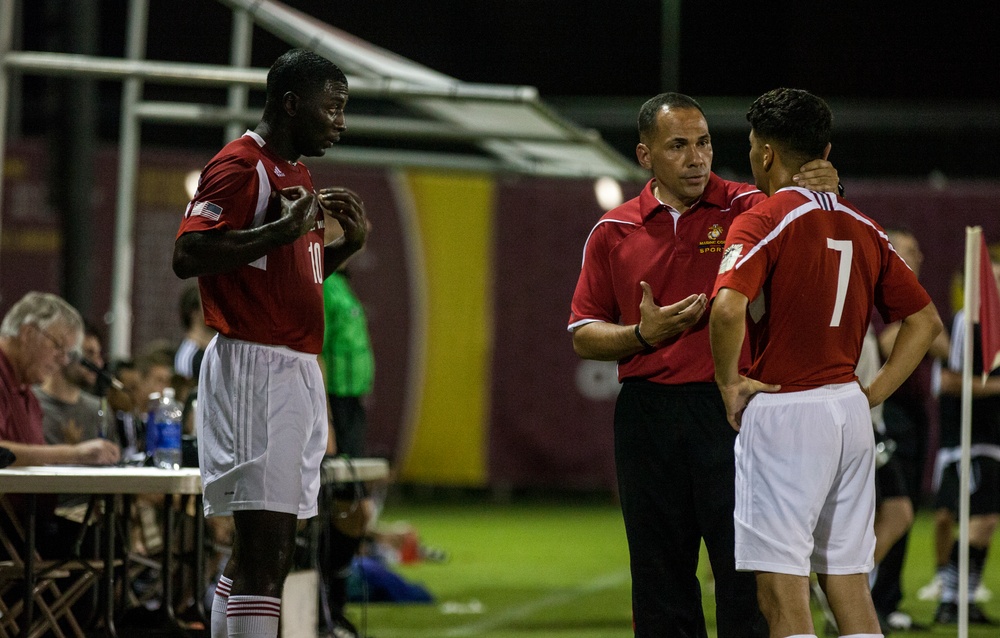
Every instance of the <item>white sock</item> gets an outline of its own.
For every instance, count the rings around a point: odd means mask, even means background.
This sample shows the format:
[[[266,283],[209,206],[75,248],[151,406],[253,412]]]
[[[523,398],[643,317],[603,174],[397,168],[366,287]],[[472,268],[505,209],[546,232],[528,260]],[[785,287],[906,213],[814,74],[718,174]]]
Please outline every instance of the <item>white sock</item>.
[[[226,609],[232,583],[232,580],[222,575],[215,589],[215,594],[213,600],[211,614],[211,638],[228,638]]]
[[[240,595],[230,595],[227,604],[227,625],[229,638],[277,638],[279,627],[281,599],[264,596]]]

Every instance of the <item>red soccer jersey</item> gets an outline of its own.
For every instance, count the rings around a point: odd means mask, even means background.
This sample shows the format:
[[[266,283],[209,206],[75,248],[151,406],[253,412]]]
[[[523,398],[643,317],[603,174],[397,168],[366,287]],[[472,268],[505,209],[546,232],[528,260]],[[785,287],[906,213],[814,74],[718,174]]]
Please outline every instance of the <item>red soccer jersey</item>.
[[[797,391],[831,384],[851,382],[874,304],[886,321],[894,322],[923,309],[931,300],[909,268],[894,251],[881,227],[845,201],[827,193],[819,193],[799,188],[785,188],[739,217],[731,227],[713,296],[723,287],[734,289],[751,300],[747,312],[752,362],[748,376],[766,383],[781,384],[781,391]]]
[[[324,330],[323,301],[322,297],[324,228],[323,213],[317,210],[317,222],[310,232],[291,243],[276,248],[262,258],[226,273],[198,277],[206,323],[227,337],[264,344],[285,346],[301,352],[318,354],[321,350]],[[280,213],[279,190],[298,185],[314,193],[310,172],[301,162],[293,164],[272,153],[257,134],[248,131],[244,136],[226,145],[206,166],[201,175],[197,192],[187,208],[177,236],[187,233],[220,229],[238,230],[255,228],[279,218]]]
[[[610,211],[601,218],[586,241],[583,264],[571,305],[570,330],[594,321],[635,325],[640,319],[639,305],[642,295],[640,280],[650,283],[656,304],[670,305],[692,294],[711,293],[729,226],[735,217],[762,199],[763,194],[750,185],[724,180],[712,173],[701,199],[687,211],[680,215],[657,200],[653,194],[654,181],[649,182],[639,196]],[[653,352],[636,354],[618,362],[619,379],[642,379],[665,384],[715,381],[708,332],[707,312],[696,325],[661,344]]]

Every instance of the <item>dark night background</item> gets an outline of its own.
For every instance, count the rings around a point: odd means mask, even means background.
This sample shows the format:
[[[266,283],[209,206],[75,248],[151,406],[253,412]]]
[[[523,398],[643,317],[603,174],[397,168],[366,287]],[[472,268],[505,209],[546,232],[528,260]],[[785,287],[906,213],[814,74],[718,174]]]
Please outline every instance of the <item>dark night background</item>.
[[[713,136],[716,171],[727,177],[748,178],[746,108],[759,93],[783,85],[809,89],[830,101],[835,121],[832,159],[848,192],[890,222],[902,221],[916,230],[927,258],[928,288],[946,316],[951,306],[952,273],[962,257],[961,226],[981,223],[992,240],[1000,237],[1000,152],[1000,3],[835,2],[682,2],[675,41],[664,36],[664,7],[676,7],[680,0],[289,0],[285,3],[362,39],[462,81],[536,86],[543,101],[582,126],[595,129],[627,158],[634,158],[636,113],[645,99],[667,89],[695,96],[705,108]],[[121,94],[120,80],[95,81],[25,75],[12,93],[12,147],[26,135],[20,196],[31,205],[9,207],[26,212],[23,226],[5,222],[4,239],[23,237],[26,248],[4,251],[5,302],[17,299],[25,285],[59,291],[87,317],[103,317],[110,299],[112,214]],[[578,274],[580,249],[600,212],[589,182],[513,176],[497,179],[495,246],[497,291],[495,343],[511,347],[494,358],[496,423],[520,423],[505,454],[547,468],[548,449],[532,448],[538,424],[592,420],[602,477],[613,478],[606,418],[589,403],[574,402],[573,413],[560,412],[536,388],[572,388],[578,364],[564,333],[569,299]],[[210,159],[224,141],[221,127],[146,123],[141,128],[149,200],[136,207],[144,222],[136,233],[136,303],[146,327],[134,329],[136,346],[174,322],[173,292],[181,285],[165,268],[178,213],[187,202],[178,185],[163,177],[178,173],[173,157]],[[380,213],[371,252],[382,269],[358,274],[359,295],[368,301],[374,342],[406,359],[399,315],[409,313],[404,241],[376,243],[405,231],[394,220],[414,215],[397,204],[388,171],[338,167]],[[66,51],[118,58],[124,54],[127,0],[21,0],[23,24],[14,48],[29,51]],[[227,65],[231,39],[231,11],[214,0],[151,0],[146,59]],[[377,382],[385,441],[394,441],[398,402],[408,366],[379,365],[397,375]],[[142,99],[225,104],[226,91],[146,83]],[[266,68],[289,46],[258,28],[254,37],[252,66]],[[354,97],[346,115],[399,108]],[[676,44],[676,84],[666,79],[662,59]],[[574,434],[559,433],[557,452],[576,455],[580,446],[564,445]],[[349,129],[341,145],[373,144]],[[376,141],[394,147],[414,143],[391,137]],[[262,105],[262,93],[253,92],[251,108]],[[598,467],[590,461],[580,463],[584,475]],[[39,236],[50,241],[37,249],[29,241]]]
[[[1000,173],[997,145],[1000,141],[1000,4],[983,2],[946,5],[895,2],[755,3],[689,1],[681,4],[678,86],[672,88],[740,114],[756,95],[780,85],[807,88],[832,102],[837,128],[833,156],[844,176],[926,176],[936,170],[950,177],[996,178]],[[623,153],[632,158],[635,141],[634,115],[644,99],[661,91],[662,3],[655,0],[533,0],[343,1],[289,0],[287,4],[348,32],[439,71],[469,82],[532,85],[539,89],[542,99],[579,124],[596,129]],[[230,9],[210,0],[152,0],[148,59],[227,63],[230,34]],[[61,50],[60,33],[76,16],[65,1],[24,2],[24,50]],[[745,167],[746,122],[716,120],[709,109],[718,169],[740,172]],[[127,1],[97,0],[99,55],[121,56],[124,46]],[[55,108],[44,78],[25,78],[23,127],[26,133],[42,133]],[[143,137],[148,142],[213,147],[220,141],[217,129],[192,129],[179,138],[176,128],[144,124]],[[120,83],[100,82],[99,132],[103,139],[117,136]],[[147,86],[145,97],[222,103],[224,92]],[[258,28],[255,32],[253,65],[265,68],[288,46]]]

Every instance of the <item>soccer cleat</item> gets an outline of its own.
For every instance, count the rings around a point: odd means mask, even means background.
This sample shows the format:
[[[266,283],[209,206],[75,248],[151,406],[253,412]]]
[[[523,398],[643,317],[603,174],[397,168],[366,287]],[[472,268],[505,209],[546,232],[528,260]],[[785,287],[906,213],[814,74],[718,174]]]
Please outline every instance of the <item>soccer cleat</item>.
[[[917,599],[927,601],[939,600],[942,590],[942,585],[940,576],[936,574],[931,580],[917,591]]]
[[[360,634],[354,625],[342,615],[337,615],[332,620],[332,630],[328,638],[359,638]]]
[[[978,603],[982,603],[989,602],[993,596],[993,592],[981,583],[976,590],[974,594],[974,601]]]
[[[890,631],[924,631],[928,630],[928,626],[915,622],[908,613],[900,611],[895,611],[886,616],[886,623]]]
[[[448,562],[449,558],[449,554],[445,551],[439,548],[421,545],[419,548],[419,554],[420,558],[427,562],[440,563]]]

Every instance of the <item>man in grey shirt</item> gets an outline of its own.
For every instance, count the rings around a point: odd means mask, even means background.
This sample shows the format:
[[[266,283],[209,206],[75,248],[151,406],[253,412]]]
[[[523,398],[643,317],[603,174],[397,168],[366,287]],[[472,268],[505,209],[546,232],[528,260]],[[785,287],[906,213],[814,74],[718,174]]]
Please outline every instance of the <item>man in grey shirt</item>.
[[[97,381],[97,374],[75,359],[62,366],[59,371],[32,388],[43,410],[43,428],[46,444],[74,444],[97,438],[117,439],[113,418],[99,397],[92,394]],[[100,337],[94,326],[86,325],[82,347],[82,356],[98,367],[103,367],[102,345]]]

